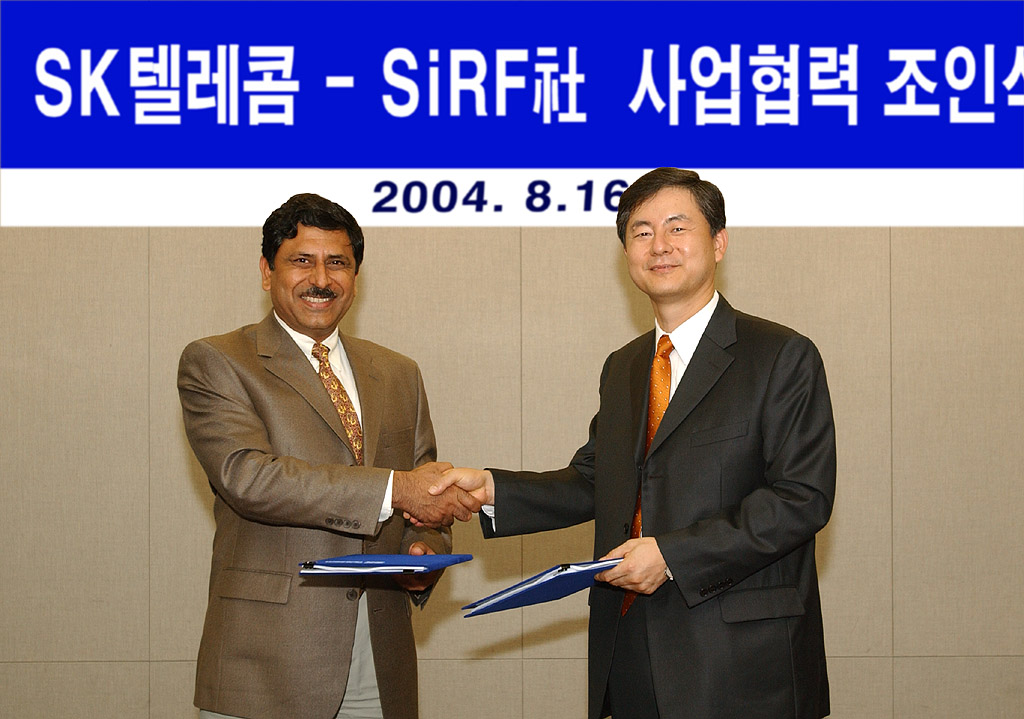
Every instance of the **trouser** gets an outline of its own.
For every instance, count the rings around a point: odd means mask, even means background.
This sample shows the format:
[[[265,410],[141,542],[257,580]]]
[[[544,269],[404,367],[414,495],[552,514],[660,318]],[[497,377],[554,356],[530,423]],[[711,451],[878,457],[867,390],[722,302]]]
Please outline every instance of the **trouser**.
[[[609,677],[608,695],[612,719],[660,719],[655,696],[647,637],[646,616],[647,597],[639,594],[624,617],[620,618],[614,646],[611,669]]]

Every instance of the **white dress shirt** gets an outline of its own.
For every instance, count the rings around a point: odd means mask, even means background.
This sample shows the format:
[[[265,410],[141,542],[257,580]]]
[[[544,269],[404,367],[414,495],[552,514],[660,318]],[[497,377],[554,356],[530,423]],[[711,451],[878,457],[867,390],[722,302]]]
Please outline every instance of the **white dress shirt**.
[[[702,336],[718,304],[719,294],[716,289],[711,300],[702,308],[673,331],[666,333],[655,320],[655,346],[662,335],[668,334],[674,348],[670,354],[671,374],[670,402]]]
[[[363,423],[359,398],[353,371],[349,360],[340,339],[339,331],[336,327],[331,334],[320,343],[329,349],[328,357],[332,370],[341,383],[349,397],[362,427]],[[311,337],[295,331],[280,319],[275,310],[275,319],[295,342],[311,364],[315,372],[319,373],[319,361],[311,354],[316,343]],[[389,477],[381,511],[378,521],[383,523],[393,515],[392,501],[393,470]]]

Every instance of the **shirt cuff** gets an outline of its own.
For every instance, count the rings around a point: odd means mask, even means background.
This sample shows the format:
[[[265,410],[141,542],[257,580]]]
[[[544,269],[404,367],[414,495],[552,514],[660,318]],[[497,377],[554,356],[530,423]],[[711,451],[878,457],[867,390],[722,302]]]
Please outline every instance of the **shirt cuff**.
[[[488,516],[491,520],[491,526],[492,530],[496,530],[495,521],[494,509],[494,505],[485,505],[487,504],[481,506],[481,511]]]
[[[391,518],[393,514],[392,499],[393,477],[394,473],[393,469],[389,475],[389,476],[381,510],[379,516],[378,522],[382,523]]]

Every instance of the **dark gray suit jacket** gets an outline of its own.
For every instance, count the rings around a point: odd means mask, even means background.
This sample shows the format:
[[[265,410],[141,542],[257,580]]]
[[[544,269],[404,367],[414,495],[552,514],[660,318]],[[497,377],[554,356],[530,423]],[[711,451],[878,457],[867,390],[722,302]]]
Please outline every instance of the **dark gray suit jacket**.
[[[644,598],[653,677],[660,715],[674,719],[790,719],[819,719],[830,712],[813,536],[827,523],[833,505],[836,467],[833,416],[820,354],[808,339],[783,326],[737,312],[722,297],[674,395],[646,457],[642,455],[649,373],[654,351],[654,332],[645,334],[608,356],[601,376],[600,407],[591,424],[589,439],[565,469],[542,473],[495,471],[495,528],[483,521],[485,536],[521,534],[563,527],[595,519],[595,559],[628,539],[638,483],[642,486],[644,534],[655,538],[675,579]],[[601,717],[623,592],[599,582],[590,595],[589,717]]]

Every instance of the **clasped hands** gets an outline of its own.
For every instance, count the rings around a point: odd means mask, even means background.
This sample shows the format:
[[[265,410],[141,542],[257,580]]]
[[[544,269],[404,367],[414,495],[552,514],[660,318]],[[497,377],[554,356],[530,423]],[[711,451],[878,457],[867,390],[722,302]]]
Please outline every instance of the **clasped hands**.
[[[392,506],[402,511],[404,517],[418,526],[434,528],[453,525],[454,519],[469,521],[475,513],[479,511],[482,503],[474,495],[452,481],[447,482],[443,479],[444,473],[452,470],[452,464],[445,462],[429,462],[409,471],[394,471],[392,489]]]
[[[451,464],[434,462],[420,467],[408,473],[395,473],[394,493],[398,493],[399,475],[415,475],[417,501],[415,505],[403,506],[394,500],[394,507],[402,509],[405,517],[418,526],[450,526],[455,518],[466,522],[484,505],[493,505],[495,494],[493,476],[489,471],[469,468],[453,468]],[[642,537],[629,540],[608,552],[602,559],[623,558],[620,563],[598,574],[595,578],[621,588],[644,594],[651,594],[667,580],[667,565],[654,537]],[[403,492],[408,487],[403,476]],[[425,489],[426,496],[420,494]]]

